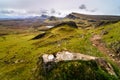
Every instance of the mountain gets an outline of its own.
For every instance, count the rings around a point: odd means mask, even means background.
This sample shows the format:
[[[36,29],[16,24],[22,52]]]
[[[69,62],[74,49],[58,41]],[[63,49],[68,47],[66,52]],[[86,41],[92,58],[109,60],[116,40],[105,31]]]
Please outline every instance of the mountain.
[[[51,16],[45,15],[41,15],[39,18],[39,19],[44,20],[49,18]]]
[[[86,26],[87,27],[92,26],[96,27],[99,26],[106,25],[104,24],[114,23],[120,20],[120,16],[104,15],[89,15],[76,13],[72,13],[68,15],[67,14],[66,18],[74,20],[77,20],[76,23],[77,21],[77,24],[81,26],[82,24],[83,26],[81,27]]]
[[[24,29],[32,27],[35,28],[41,26],[43,24],[44,20],[48,18],[50,16],[44,15],[39,16],[33,17],[21,19],[1,19],[0,21],[0,25],[5,27],[9,27],[8,26],[12,28],[18,28],[22,29],[23,28]]]
[[[57,24],[68,21],[74,21],[80,28],[95,27],[102,26],[107,24],[114,23],[118,22],[120,20],[120,16],[105,15],[89,15],[77,13],[72,13],[70,14],[69,14],[65,17],[64,18],[60,18],[53,16],[50,17],[44,21],[46,24],[54,25],[55,26]]]
[[[8,26],[12,28],[17,28],[15,27],[20,28],[27,28],[31,27],[35,28],[43,26],[54,26],[60,23],[68,21],[74,21],[77,25],[78,26],[81,28],[94,27],[96,27],[112,23],[114,23],[120,20],[120,16],[100,15],[88,15],[77,13],[72,13],[63,18],[61,18],[53,16],[44,15],[33,17],[26,18],[22,19],[1,19],[0,22],[1,26]]]
[[[72,13],[68,15],[67,14],[66,18],[77,19],[75,18],[82,19],[89,19],[87,20],[92,19],[97,21],[102,20],[115,20],[113,21],[117,20],[120,20],[120,16],[106,15],[90,15],[77,13]]]

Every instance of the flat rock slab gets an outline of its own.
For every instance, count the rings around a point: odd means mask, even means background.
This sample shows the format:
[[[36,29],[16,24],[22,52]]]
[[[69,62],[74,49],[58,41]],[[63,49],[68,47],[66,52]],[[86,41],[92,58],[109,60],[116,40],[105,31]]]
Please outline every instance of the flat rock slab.
[[[44,63],[51,62],[57,62],[61,61],[74,60],[95,60],[97,57],[86,55],[79,53],[74,53],[67,51],[61,51],[63,52],[59,52],[54,55],[52,54],[45,54],[42,56]]]

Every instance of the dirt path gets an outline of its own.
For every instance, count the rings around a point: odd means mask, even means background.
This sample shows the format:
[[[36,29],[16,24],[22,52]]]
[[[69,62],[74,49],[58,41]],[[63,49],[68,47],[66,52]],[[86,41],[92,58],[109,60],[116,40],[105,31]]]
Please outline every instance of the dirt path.
[[[100,35],[95,35],[90,39],[94,47],[95,46],[97,48],[99,48],[97,49],[106,55],[110,57],[110,59],[112,59],[114,61],[120,66],[120,60],[116,58],[115,54],[112,50],[108,49],[104,43],[102,42],[101,37]]]

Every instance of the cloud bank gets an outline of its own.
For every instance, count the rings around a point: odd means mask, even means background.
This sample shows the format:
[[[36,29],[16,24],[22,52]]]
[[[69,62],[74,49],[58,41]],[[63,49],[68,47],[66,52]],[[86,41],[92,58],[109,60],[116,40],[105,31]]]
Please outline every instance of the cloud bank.
[[[7,16],[39,16],[43,14],[49,15],[60,16],[64,16],[72,12],[75,12],[87,14],[101,14],[110,15],[108,14],[113,15],[120,15],[120,12],[118,8],[120,5],[120,0],[1,0],[0,3],[0,15],[2,15],[2,17]]]

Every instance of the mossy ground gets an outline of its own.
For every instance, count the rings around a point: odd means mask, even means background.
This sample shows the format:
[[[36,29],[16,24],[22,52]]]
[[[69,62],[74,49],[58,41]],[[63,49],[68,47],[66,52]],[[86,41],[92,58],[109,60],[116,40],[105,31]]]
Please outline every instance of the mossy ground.
[[[118,78],[114,76],[109,74],[99,67],[99,65],[97,65],[95,61],[64,61],[57,63],[51,71],[50,71],[40,79],[47,80],[57,80],[55,79],[60,80],[118,80]]]
[[[50,54],[52,54],[62,50],[66,50],[74,52],[78,52],[84,54],[90,55],[93,56],[102,57],[106,59],[107,57],[107,56],[100,52],[96,47],[92,46],[92,44],[90,41],[91,36],[96,33],[100,34],[98,33],[103,30],[101,29],[104,28],[106,29],[110,27],[111,28],[112,28],[110,33],[107,35],[103,36],[103,40],[108,44],[114,40],[119,40],[119,32],[117,28],[119,28],[120,23],[118,23],[114,25],[116,25],[116,28],[113,27],[113,25],[109,25],[105,27],[102,27],[98,29],[91,29],[89,30],[72,28],[66,25],[61,27],[56,28],[46,32],[48,33],[42,38],[34,40],[30,40],[39,34],[41,32],[30,32],[26,33],[14,34],[5,35],[0,37],[0,79],[3,80],[28,80],[33,79],[35,70],[37,65],[38,57],[45,53]],[[112,63],[118,75],[119,74],[120,74],[120,71],[116,64],[113,64],[112,61],[110,60],[107,61],[111,61],[111,65]],[[112,40],[108,37],[111,37],[111,35],[115,37]],[[98,73],[105,75],[100,71],[98,69]],[[61,64],[61,67],[65,67],[65,65],[65,64]],[[67,65],[71,65],[71,66],[75,63],[69,63],[71,64],[66,64]],[[85,65],[87,68],[86,62]],[[76,64],[80,64],[82,63],[78,63]],[[55,74],[54,72],[51,74]],[[68,75],[69,76],[72,74]],[[119,76],[120,78],[120,75],[117,76]],[[100,75],[99,77],[101,77]],[[109,80],[111,80],[110,78]]]

